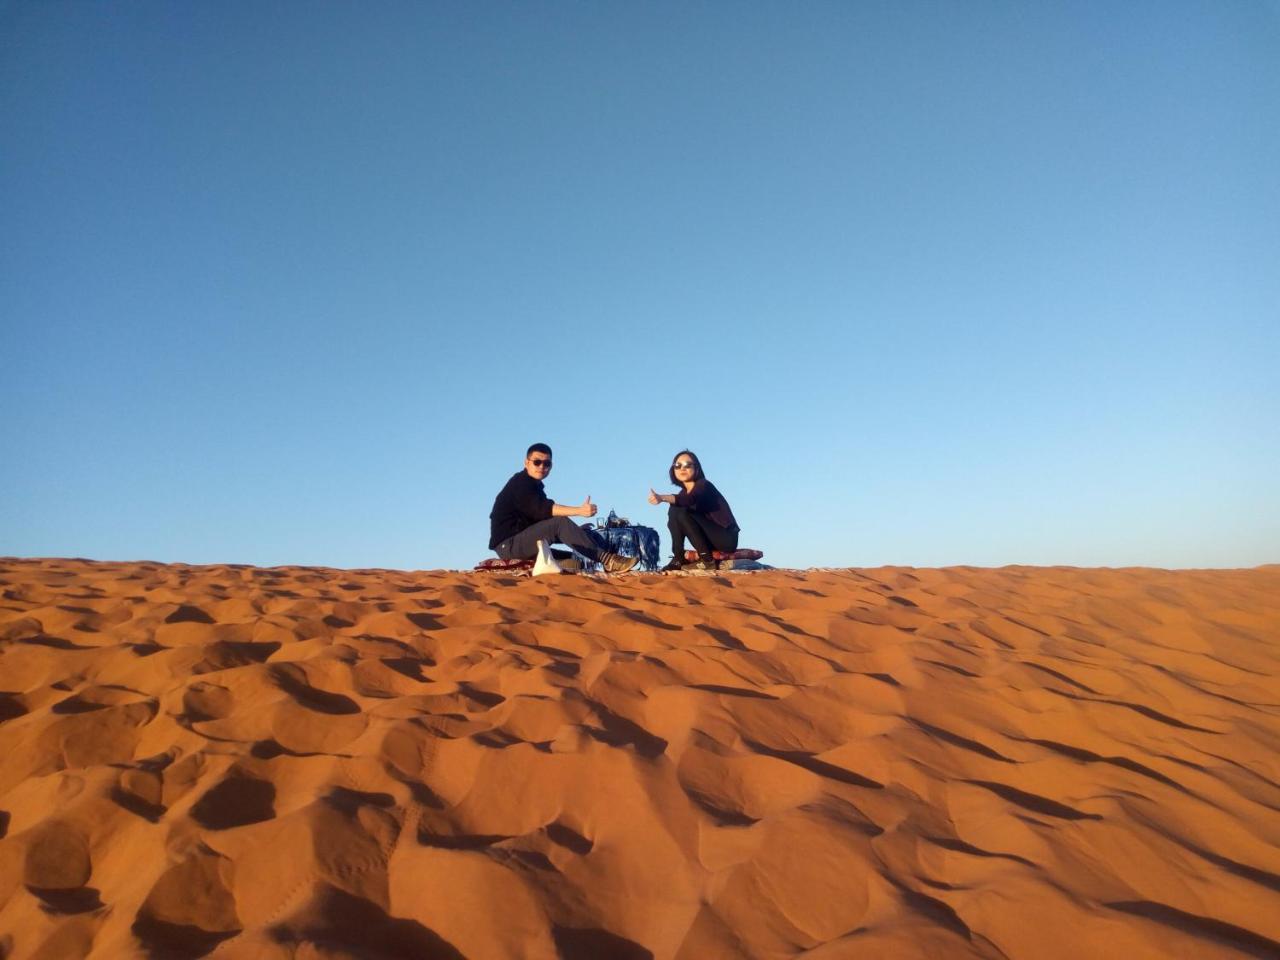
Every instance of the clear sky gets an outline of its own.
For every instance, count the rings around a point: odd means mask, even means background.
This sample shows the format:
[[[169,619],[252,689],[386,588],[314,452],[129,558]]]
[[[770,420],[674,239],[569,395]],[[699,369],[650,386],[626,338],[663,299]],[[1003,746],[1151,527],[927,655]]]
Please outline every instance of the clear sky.
[[[747,544],[777,565],[980,564],[1243,566],[1280,561],[1280,10],[1277,2],[929,2],[0,3],[0,555],[417,568],[469,566],[485,555],[492,498],[535,440],[556,449],[548,493],[567,504],[584,498],[665,531],[665,514],[644,501],[681,447],[692,447],[736,511]]]

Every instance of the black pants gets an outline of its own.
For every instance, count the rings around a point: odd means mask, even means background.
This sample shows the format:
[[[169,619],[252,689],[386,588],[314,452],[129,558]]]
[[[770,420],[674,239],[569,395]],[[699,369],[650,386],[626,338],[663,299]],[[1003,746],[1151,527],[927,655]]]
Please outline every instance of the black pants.
[[[730,552],[737,549],[739,530],[736,526],[728,529],[719,526],[704,515],[693,512],[687,508],[671,505],[668,514],[668,526],[672,540],[673,556],[683,558],[685,538],[689,540],[694,550],[701,555],[708,554],[715,550]]]
[[[554,543],[562,543],[572,547],[592,561],[599,562],[607,547],[590,532],[580,527],[568,517],[553,517],[536,523],[510,538],[498,544],[494,549],[501,559],[531,559],[536,556],[538,539],[546,542],[549,546]]]

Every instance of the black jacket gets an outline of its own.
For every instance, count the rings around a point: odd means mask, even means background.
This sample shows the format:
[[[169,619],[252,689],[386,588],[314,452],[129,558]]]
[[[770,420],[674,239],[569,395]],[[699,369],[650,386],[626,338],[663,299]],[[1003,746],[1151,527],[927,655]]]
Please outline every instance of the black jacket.
[[[511,477],[496,497],[490,516],[491,526],[490,549],[538,522],[552,516],[553,501],[545,495],[543,482],[535,479],[522,470]]]
[[[712,483],[704,478],[696,482],[692,492],[686,491],[682,488],[675,496],[674,506],[684,507],[695,513],[702,514],[721,527],[727,529],[737,529],[738,525],[726,499]]]

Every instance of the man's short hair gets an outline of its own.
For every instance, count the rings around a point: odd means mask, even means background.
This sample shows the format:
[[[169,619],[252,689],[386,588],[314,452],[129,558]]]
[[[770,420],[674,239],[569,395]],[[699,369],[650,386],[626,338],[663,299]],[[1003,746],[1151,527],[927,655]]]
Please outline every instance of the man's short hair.
[[[553,455],[552,450],[546,443],[533,443],[528,449],[526,453],[526,459],[535,453],[541,453],[549,456]]]

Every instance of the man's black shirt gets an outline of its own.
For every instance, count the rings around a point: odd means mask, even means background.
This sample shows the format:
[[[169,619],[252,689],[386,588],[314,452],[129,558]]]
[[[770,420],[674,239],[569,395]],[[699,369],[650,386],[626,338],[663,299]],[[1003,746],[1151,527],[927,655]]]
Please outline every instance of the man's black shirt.
[[[552,517],[553,501],[545,496],[543,482],[532,478],[527,472],[522,470],[511,477],[497,496],[490,514],[491,525],[490,550],[537,522]]]

